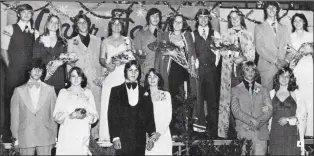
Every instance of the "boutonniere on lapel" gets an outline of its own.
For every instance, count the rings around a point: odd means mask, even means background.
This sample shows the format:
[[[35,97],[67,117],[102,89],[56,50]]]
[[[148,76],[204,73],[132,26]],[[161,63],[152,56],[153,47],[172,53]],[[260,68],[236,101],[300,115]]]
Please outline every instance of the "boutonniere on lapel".
[[[73,40],[73,45],[76,45],[76,47],[79,43],[80,42],[76,39]]]
[[[129,46],[130,44],[130,40],[128,38],[124,38],[124,42],[126,46]]]
[[[257,94],[260,92],[260,88],[255,88],[253,91]]]

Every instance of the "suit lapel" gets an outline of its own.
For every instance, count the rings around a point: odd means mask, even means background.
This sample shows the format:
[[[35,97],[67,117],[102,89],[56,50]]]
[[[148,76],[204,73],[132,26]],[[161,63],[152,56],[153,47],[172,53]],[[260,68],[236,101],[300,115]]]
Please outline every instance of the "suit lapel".
[[[48,93],[47,89],[47,85],[43,83],[41,85],[39,97],[37,105],[37,109],[35,110],[36,112],[42,107],[44,103]]]
[[[79,42],[79,49],[84,49],[84,51],[85,51],[89,48],[85,46],[81,40],[80,36],[78,35],[80,35],[79,33],[76,37],[76,38]]]
[[[251,99],[250,94],[249,96],[249,92],[245,87],[245,86],[243,82],[241,82],[239,87],[241,91],[241,93],[246,93],[241,95],[244,99]]]
[[[23,87],[21,95],[23,102],[31,112],[35,114],[36,112],[34,106],[33,106],[30,94],[28,85],[26,83]]]
[[[126,89],[126,85],[124,82],[120,87],[120,92],[121,90],[120,95],[122,99],[122,104],[124,104],[129,105],[128,94]]]

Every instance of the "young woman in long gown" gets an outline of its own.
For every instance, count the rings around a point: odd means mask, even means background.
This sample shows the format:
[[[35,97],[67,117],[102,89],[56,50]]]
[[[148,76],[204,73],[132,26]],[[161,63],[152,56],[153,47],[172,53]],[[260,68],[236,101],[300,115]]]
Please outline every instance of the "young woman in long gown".
[[[44,62],[47,65],[50,61],[54,61],[52,65],[55,71],[53,75],[47,80],[44,82],[50,85],[54,86],[57,96],[59,92],[65,86],[66,72],[66,67],[61,60],[56,60],[60,55],[61,54],[66,52],[66,41],[61,32],[61,23],[60,18],[56,15],[50,15],[48,18],[44,28],[44,33],[36,39],[33,49],[33,58],[41,58]]]
[[[91,132],[91,124],[95,123],[98,119],[98,115],[96,109],[94,97],[90,89],[85,88],[87,84],[87,79],[81,68],[77,67],[73,67],[69,72],[68,85],[65,89],[61,89],[57,100],[53,116],[56,122],[60,124],[60,129],[59,129],[57,146],[56,151],[56,155],[91,155],[91,152],[89,150],[89,143]]]
[[[120,85],[125,82],[124,72],[124,68],[125,64],[121,64],[120,62],[113,62],[112,57],[123,53],[132,48],[131,39],[122,35],[123,34],[124,26],[123,21],[119,20],[111,20],[108,25],[109,33],[109,37],[103,40],[101,47],[101,51],[100,60],[101,65],[107,69],[110,73],[104,80],[102,85],[101,108],[100,128],[99,133],[99,141],[110,141],[109,131],[108,126],[108,107],[111,88]]]
[[[297,147],[297,142],[299,139],[298,135],[298,131],[296,123],[297,119],[296,115],[297,107],[295,90],[297,89],[297,84],[296,86],[295,78],[291,69],[287,67],[280,69],[274,77],[274,89],[270,91],[271,99],[272,97],[273,112],[273,116],[271,121],[270,140],[269,147],[270,155],[300,155],[301,151],[300,147]]]
[[[156,140],[152,149],[150,150],[147,149],[145,152],[145,155],[172,155],[172,140],[169,127],[172,116],[172,112],[171,99],[170,93],[162,90],[163,82],[163,80],[160,74],[153,68],[151,68],[146,75],[145,78],[144,85],[145,83],[145,88],[147,91],[147,96],[150,96],[150,98],[153,104],[154,119],[155,121],[156,132],[153,134],[152,139]]]

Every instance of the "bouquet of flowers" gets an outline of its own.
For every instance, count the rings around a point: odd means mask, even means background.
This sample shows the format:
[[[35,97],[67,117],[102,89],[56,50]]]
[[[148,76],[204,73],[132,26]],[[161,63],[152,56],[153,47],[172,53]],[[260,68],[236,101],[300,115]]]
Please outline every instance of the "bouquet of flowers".
[[[135,60],[134,53],[135,53],[134,50],[128,49],[130,50],[127,50],[124,52],[118,55],[112,57],[111,60],[113,62],[119,62],[120,64],[124,64],[130,61],[131,60]]]
[[[171,57],[173,60],[184,68],[189,69],[189,65],[185,55],[185,50],[178,47],[172,43],[168,41],[163,40],[161,41],[155,41],[147,45],[147,47],[151,50],[156,52],[160,52],[162,53],[168,51],[168,50],[171,51],[175,50],[177,53],[177,57],[175,57],[171,56]]]
[[[46,65],[47,73],[45,79],[45,81],[51,78],[51,77],[55,72],[58,69],[59,65],[57,65],[60,60],[63,64],[66,63],[73,63],[77,61],[78,59],[78,55],[77,57],[76,53],[62,53],[58,58],[51,61]]]
[[[94,79],[93,82],[96,86],[101,87],[102,87],[102,83],[105,79],[110,73],[108,69],[107,71],[106,67],[105,70],[102,75]]]
[[[303,43],[297,51],[294,57],[290,63],[290,68],[292,69],[296,68],[295,67],[303,56],[304,51],[307,46],[309,46],[313,48],[313,42],[306,42],[304,43]],[[288,45],[288,48],[294,48],[292,47]]]

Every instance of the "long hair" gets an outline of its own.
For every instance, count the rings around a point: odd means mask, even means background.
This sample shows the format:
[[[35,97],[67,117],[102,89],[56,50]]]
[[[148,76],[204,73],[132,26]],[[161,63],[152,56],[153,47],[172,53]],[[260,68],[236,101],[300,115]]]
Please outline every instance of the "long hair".
[[[71,87],[71,73],[75,71],[77,72],[78,76],[82,78],[81,85],[82,88],[85,88],[87,85],[87,78],[84,73],[82,69],[80,67],[74,66],[76,67],[72,67],[69,72],[68,76],[66,80],[66,84],[68,84],[64,87],[67,88]]]
[[[150,23],[150,16],[155,14],[158,13],[159,19],[160,19],[158,24],[158,28],[161,29],[162,18],[162,14],[160,10],[156,8],[153,8],[149,9],[147,13],[145,18],[146,20],[146,25],[148,26]]]
[[[270,5],[273,6],[277,7],[276,8],[276,20],[279,22],[280,19],[279,18],[280,7],[278,2],[274,1],[266,1],[266,4],[265,2],[263,10],[264,12],[264,20],[266,20],[268,18],[267,9]]]
[[[197,31],[199,24],[199,20],[198,19],[200,15],[208,15],[209,20],[208,21],[208,26],[210,30],[212,27],[211,22],[211,18],[209,10],[202,8],[200,9],[199,9],[194,18],[195,18],[196,22],[195,27]]]
[[[46,22],[44,26],[44,31],[42,35],[40,36],[45,36],[49,35],[48,25],[51,19],[54,17],[58,19],[58,30],[56,31],[57,39],[63,43],[65,44],[66,42],[66,40],[63,35],[61,31],[62,30],[61,28],[61,24],[62,26],[60,18],[56,15],[50,14],[48,17]]]
[[[35,58],[31,60],[30,60],[27,67],[25,75],[26,75],[27,81],[30,77],[30,72],[33,70],[31,69],[38,68],[42,70],[42,74],[40,78],[43,82],[46,75],[46,66],[41,58]]]
[[[139,82],[141,78],[141,67],[139,62],[135,60],[132,60],[128,62],[125,64],[124,72],[124,76],[126,80],[128,78],[127,73],[128,69],[131,68],[132,65],[135,65],[139,72],[139,74],[137,80]]]
[[[289,73],[290,79],[289,77],[288,88],[287,86],[288,91],[293,91],[298,88],[297,84],[296,83],[296,79],[294,75],[292,70],[288,67],[283,67],[285,68],[279,69],[279,70],[275,75],[273,79],[273,89],[276,91],[278,91],[280,87],[280,84],[279,79],[281,75],[287,72]]]
[[[164,82],[164,81],[160,73],[154,68],[150,68],[146,75],[145,76],[144,86],[145,90],[149,90],[150,86],[148,82],[148,77],[151,72],[158,77],[158,81],[157,85],[158,89],[163,90]]]
[[[80,18],[81,20],[81,18],[85,20],[87,22],[88,32],[89,33],[91,25],[91,21],[89,17],[88,17],[84,14],[83,13],[82,9],[81,11],[79,11],[78,15],[76,15],[73,19],[73,23],[72,28],[73,26],[73,31],[71,37],[74,37],[78,35],[79,33],[78,22]]]
[[[122,36],[126,36],[125,31],[124,33],[125,27],[124,22],[122,20],[118,19],[112,19],[112,20],[108,22],[108,36],[111,36],[112,34],[112,27],[116,20],[117,21],[121,24],[121,29],[120,33]]]
[[[303,20],[303,28],[307,33],[308,31],[308,22],[304,14],[300,13],[297,13],[293,15],[291,21],[292,28],[292,32],[295,32],[296,29],[294,25],[294,21],[296,17],[298,17]]]
[[[230,11],[230,12],[227,17],[228,23],[228,28],[232,28],[233,26],[231,20],[231,15],[232,13],[236,13],[240,18],[240,24],[242,28],[247,29],[243,13],[239,10],[237,9],[238,10],[234,10]]]
[[[173,32],[174,30],[174,29],[173,25],[176,18],[177,17],[181,17],[182,19],[182,25],[183,23],[182,27],[181,32],[184,32],[188,30],[191,31],[191,30],[186,20],[182,14],[177,14],[175,15],[174,15],[169,24],[168,31],[169,31]]]
[[[240,66],[241,69],[239,73],[239,78],[242,82],[244,79],[244,72],[245,68],[251,67],[251,69],[252,67],[254,71],[255,69],[255,75],[254,79],[255,81],[259,79],[260,75],[259,71],[258,71],[257,67],[253,61],[245,61],[241,63]]]

